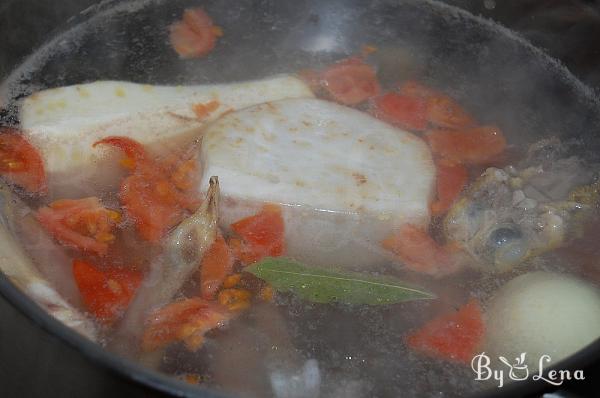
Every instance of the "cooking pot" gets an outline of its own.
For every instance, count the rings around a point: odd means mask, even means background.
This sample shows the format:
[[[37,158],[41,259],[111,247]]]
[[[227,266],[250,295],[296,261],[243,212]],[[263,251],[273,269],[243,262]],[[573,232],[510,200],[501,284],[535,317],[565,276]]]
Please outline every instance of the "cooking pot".
[[[0,7],[0,30],[4,39],[1,49],[0,73],[6,81],[2,86],[4,124],[16,124],[15,102],[35,89],[61,86],[102,79],[115,79],[156,84],[184,84],[246,80],[323,65],[357,52],[362,45],[375,44],[379,50],[374,56],[382,83],[391,83],[407,75],[446,87],[448,92],[487,122],[498,124],[517,147],[545,136],[578,137],[585,141],[587,157],[594,158],[600,149],[600,106],[594,91],[582,83],[561,64],[516,34],[487,20],[441,2],[418,0],[378,0],[367,2],[356,0],[302,0],[292,1],[258,0],[217,1],[153,0],[135,2],[90,0],[54,2],[31,0],[5,0]],[[183,383],[111,354],[54,320],[11,284],[4,275],[0,275],[0,392],[2,396],[83,396],[90,397],[121,396],[136,397],[169,396],[218,397],[219,393]],[[202,5],[226,32],[216,52],[206,59],[182,62],[164,49],[169,44],[155,31],[164,31],[181,10],[192,5]],[[594,376],[600,375],[600,340],[557,365],[558,369],[585,369],[587,382],[572,382],[557,388],[541,380],[521,382],[484,392],[483,396],[538,396],[544,392],[559,390],[585,395],[592,389]]]

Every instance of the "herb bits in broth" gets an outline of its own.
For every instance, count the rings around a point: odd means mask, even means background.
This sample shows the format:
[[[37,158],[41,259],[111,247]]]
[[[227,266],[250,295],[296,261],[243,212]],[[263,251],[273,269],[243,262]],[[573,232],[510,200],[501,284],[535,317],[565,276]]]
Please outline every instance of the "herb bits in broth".
[[[536,364],[542,354],[551,355],[554,364],[600,337],[600,292],[597,280],[568,252],[578,245],[596,218],[600,192],[596,166],[578,155],[576,146],[553,137],[530,143],[525,150],[515,151],[506,131],[455,99],[445,88],[410,73],[395,80],[382,79],[376,40],[337,58],[244,81],[206,82],[182,85],[175,77],[169,82],[82,79],[74,84],[35,91],[18,102],[19,125],[0,130],[1,219],[2,251],[15,261],[0,261],[3,272],[53,316],[112,351],[184,381],[246,397],[339,397],[464,395],[493,385],[473,382],[471,359],[483,351],[512,359],[528,351],[527,363]],[[178,8],[163,30],[157,32],[166,48],[156,56],[182,68],[190,62],[209,63],[237,36],[207,8]],[[576,325],[577,334],[564,332],[564,324]]]

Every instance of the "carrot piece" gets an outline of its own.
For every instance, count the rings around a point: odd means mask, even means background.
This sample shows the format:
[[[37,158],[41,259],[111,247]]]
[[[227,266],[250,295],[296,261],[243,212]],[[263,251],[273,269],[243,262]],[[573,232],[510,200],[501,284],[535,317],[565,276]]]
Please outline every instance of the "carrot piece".
[[[445,314],[433,319],[417,330],[407,335],[406,340],[407,346],[418,352],[443,359],[469,364],[482,341],[485,330],[481,306],[476,300],[472,299],[456,312]]]
[[[38,150],[31,144],[26,139],[17,129],[2,127],[0,130],[0,174],[11,182],[23,188],[32,193],[45,193],[47,189],[45,172],[42,158]]]
[[[457,262],[454,255],[456,251],[452,246],[440,246],[423,228],[408,224],[402,227],[399,232],[392,235],[382,242],[383,247],[397,255],[402,262],[411,270],[422,273],[437,276],[445,275],[454,272],[457,268]]]
[[[201,296],[205,299],[209,300],[214,298],[216,292],[220,288],[227,277],[233,270],[234,259],[233,254],[229,248],[223,237],[219,235],[204,256],[202,260],[200,277],[201,287]]]
[[[238,273],[237,274],[233,274],[226,277],[222,284],[223,288],[231,288],[235,287],[239,285],[241,281],[241,275],[242,274]]]
[[[252,297],[252,293],[248,289],[232,288],[221,290],[218,296],[218,300],[220,304],[226,307],[231,311],[240,311],[246,309],[250,306],[250,300]]]
[[[274,297],[274,290],[271,285],[267,285],[260,289],[258,296],[264,301],[267,302],[272,302]]]
[[[194,351],[202,345],[204,334],[210,330],[223,326],[233,315],[224,306],[198,298],[190,298],[171,303],[153,312],[146,322],[146,327],[142,339],[142,350],[147,351],[153,351],[176,341],[184,341],[190,350]]]
[[[334,100],[345,105],[356,105],[366,100],[379,94],[380,90],[380,86],[374,68],[360,59],[356,57],[340,61],[330,66],[322,73],[321,78],[322,84]]]
[[[433,214],[437,216],[444,214],[451,206],[460,194],[468,180],[468,171],[463,165],[457,164],[456,165],[448,164],[442,161],[437,161],[437,179],[436,183],[437,189],[437,200],[431,204],[430,208]]]
[[[81,260],[74,260],[73,265],[73,272],[74,278],[82,297],[84,303],[88,310],[100,321],[106,324],[110,324],[123,314],[140,284],[142,280],[142,275],[140,272],[117,268],[111,268],[102,270],[91,264]]]
[[[417,131],[423,131],[428,127],[427,112],[427,104],[425,100],[419,97],[413,97],[405,95],[401,95],[396,93],[388,93],[374,99],[371,105],[370,112],[376,117],[391,124],[410,130]]]
[[[275,257],[282,255],[285,250],[284,236],[285,232],[285,228],[280,206],[271,204],[263,205],[262,211],[257,214],[238,221],[231,225],[232,230],[241,237],[242,241],[233,241],[233,247],[234,251],[240,260],[245,264],[249,264],[258,261],[264,257],[269,256]]]
[[[442,158],[452,163],[477,164],[483,164],[492,160],[504,151],[506,147],[506,141],[501,130],[493,126],[481,126],[461,131],[443,130],[435,130],[426,134],[426,138],[433,153]]]

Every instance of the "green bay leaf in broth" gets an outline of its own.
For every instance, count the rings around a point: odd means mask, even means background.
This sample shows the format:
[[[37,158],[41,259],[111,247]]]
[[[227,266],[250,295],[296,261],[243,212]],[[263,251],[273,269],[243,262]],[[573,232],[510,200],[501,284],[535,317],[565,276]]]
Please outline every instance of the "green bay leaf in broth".
[[[349,304],[384,305],[416,300],[432,299],[437,298],[434,294],[422,288],[411,285],[395,278],[389,277],[374,276],[339,270],[310,267],[287,258],[266,258],[261,261],[248,267],[244,270],[267,282],[277,291],[290,292],[306,300],[319,303],[330,303],[335,302]]]

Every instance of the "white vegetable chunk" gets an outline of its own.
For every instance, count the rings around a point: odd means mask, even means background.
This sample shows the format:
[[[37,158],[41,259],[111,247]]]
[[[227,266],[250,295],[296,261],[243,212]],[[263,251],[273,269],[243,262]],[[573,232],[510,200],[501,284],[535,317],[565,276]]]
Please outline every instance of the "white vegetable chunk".
[[[201,134],[201,128],[228,111],[239,109],[259,103],[286,98],[313,97],[312,91],[301,80],[292,76],[283,75],[261,80],[229,84],[186,86],[155,86],[116,81],[104,81],[46,90],[34,94],[24,100],[20,112],[22,128],[30,141],[41,151],[49,178],[49,188],[52,196],[81,195],[78,191],[86,186],[88,190],[98,188],[111,189],[115,187],[115,174],[119,170],[113,153],[105,148],[92,148],[93,143],[104,137],[113,135],[126,136],[136,140],[155,151],[174,150],[185,147]],[[193,110],[194,105],[207,103],[217,100],[219,107],[205,117],[199,117]],[[97,192],[84,192],[91,195]]]
[[[570,276],[546,272],[532,272],[518,277],[510,281],[495,294],[486,313],[486,335],[485,348],[495,356],[502,355],[511,361],[525,351],[527,363],[537,369],[541,355],[550,355],[552,365],[576,352],[600,337],[600,288]]]
[[[318,99],[289,99],[259,105],[225,115],[207,128],[204,134],[200,158],[203,172],[202,188],[212,175],[219,176],[222,189],[222,225],[225,229],[233,222],[257,212],[265,202],[282,204],[286,230],[287,255],[315,265],[366,267],[382,262],[385,255],[380,248],[380,242],[397,227],[408,222],[424,226],[429,220],[428,204],[436,174],[429,148],[420,138],[382,122],[363,112]]]

